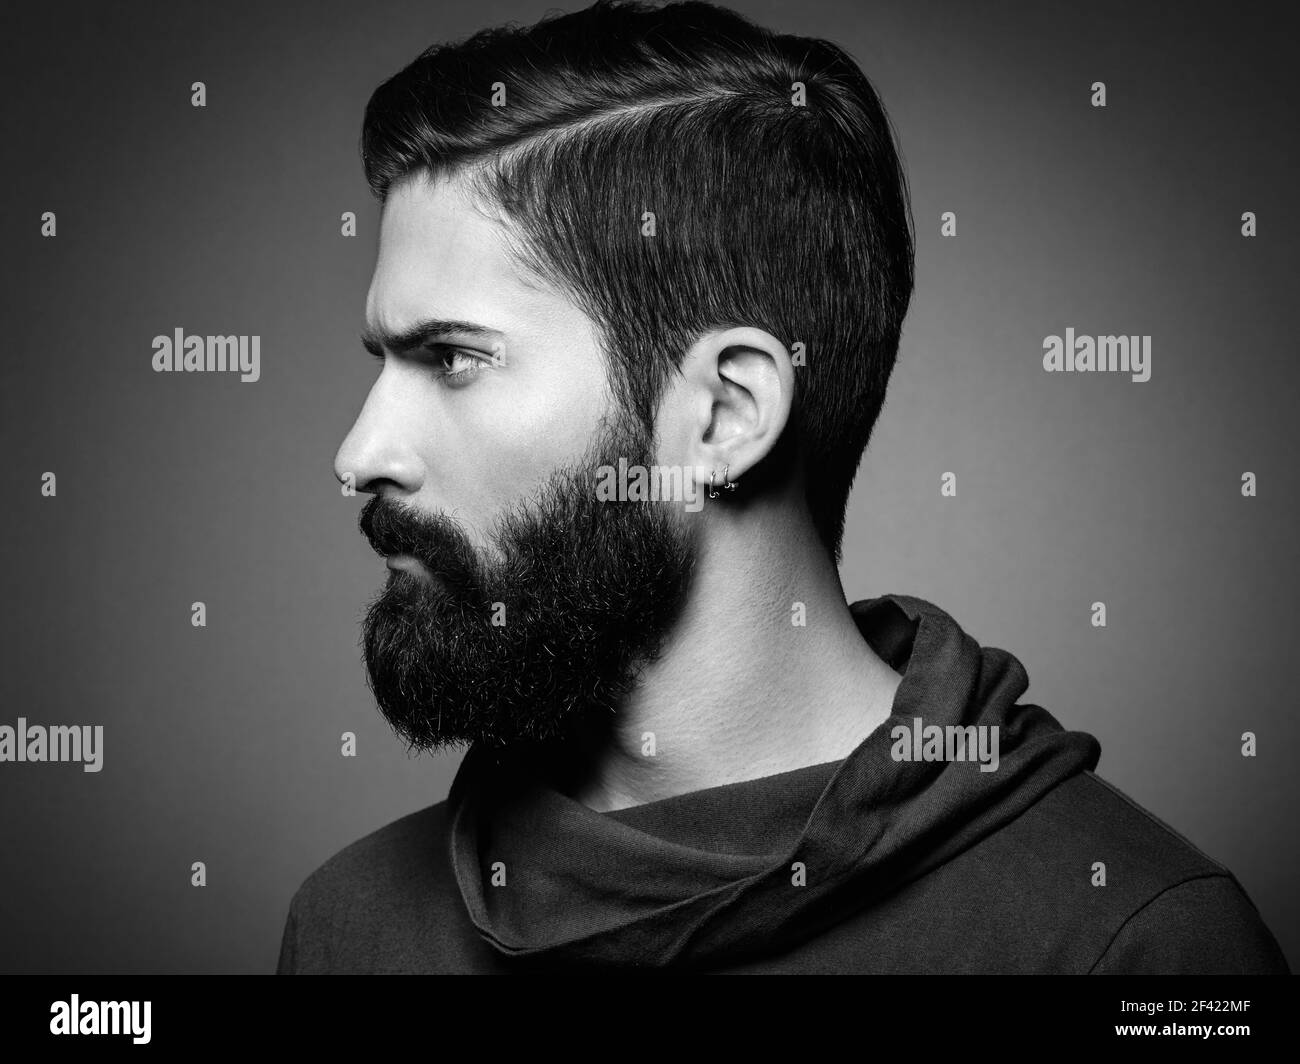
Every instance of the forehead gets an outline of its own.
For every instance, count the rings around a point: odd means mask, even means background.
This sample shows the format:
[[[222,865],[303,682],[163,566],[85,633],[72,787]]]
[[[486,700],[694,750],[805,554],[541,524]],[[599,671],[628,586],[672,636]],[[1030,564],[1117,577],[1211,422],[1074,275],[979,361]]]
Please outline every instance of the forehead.
[[[538,312],[553,313],[569,302],[556,291],[543,288],[533,278],[526,278],[510,258],[506,228],[476,207],[464,178],[457,176],[430,178],[419,174],[392,187],[381,215],[378,258],[367,297],[366,316],[369,323],[395,332],[414,321],[431,316],[478,322],[503,331]]]

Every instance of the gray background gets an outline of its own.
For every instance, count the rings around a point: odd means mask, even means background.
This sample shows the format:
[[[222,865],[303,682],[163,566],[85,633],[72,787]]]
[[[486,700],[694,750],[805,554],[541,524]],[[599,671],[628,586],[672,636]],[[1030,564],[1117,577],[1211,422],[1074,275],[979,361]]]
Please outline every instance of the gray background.
[[[104,771],[89,775],[73,764],[0,764],[0,968],[30,971],[271,971],[290,895],[306,875],[346,843],[444,796],[459,755],[409,758],[372,706],[359,657],[358,619],[385,574],[355,528],[360,498],[341,497],[330,464],[377,370],[356,342],[375,246],[375,214],[355,150],[368,93],[427,44],[510,19],[534,21],[545,3],[475,3],[21,5],[1,34],[5,131],[3,446],[8,477],[1,720],[106,725]],[[1283,5],[1007,4],[801,1],[734,5],[775,28],[836,39],[864,65],[898,126],[918,226],[918,286],[891,392],[852,498],[843,572],[851,598],[901,591],[935,601],[981,641],[1016,653],[1033,681],[1026,697],[1102,742],[1101,773],[1236,873],[1295,964],[1300,955],[1295,814],[1297,575],[1294,523],[1296,77]],[[1041,339],[1064,331],[1153,335],[1152,380],[1043,373]],[[195,333],[261,334],[263,379],[151,372],[151,337],[180,327]],[[359,237],[338,235],[343,210],[359,212]],[[1241,211],[1258,212],[1260,236],[1239,236]],[[958,213],[958,238],[939,237],[940,212]],[[342,731],[358,733],[360,757],[339,757]],[[1109,628],[1088,625],[1093,600],[1108,603]],[[1088,106],[1092,81],[1108,83],[1109,107]],[[43,210],[58,212],[58,238],[38,235]],[[958,472],[958,498],[940,498],[939,476]],[[1241,498],[1239,476],[1258,473],[1260,497]],[[192,81],[208,84],[207,109],[189,106]],[[1242,759],[1238,736],[1259,735],[1259,757]],[[43,471],[58,473],[58,498],[39,496]],[[207,888],[189,886],[192,861],[208,863]],[[207,602],[208,628],[190,626],[193,600]]]

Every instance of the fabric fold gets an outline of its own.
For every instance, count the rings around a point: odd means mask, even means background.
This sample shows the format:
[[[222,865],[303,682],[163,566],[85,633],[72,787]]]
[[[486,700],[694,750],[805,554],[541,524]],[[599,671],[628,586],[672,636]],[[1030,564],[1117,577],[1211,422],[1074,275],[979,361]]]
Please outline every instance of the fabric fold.
[[[473,748],[462,762],[448,798],[452,870],[474,928],[495,950],[520,962],[650,969],[714,966],[788,948],[886,896],[1000,829],[1065,779],[1096,766],[1101,750],[1092,735],[1064,730],[1044,708],[1018,702],[1029,683],[1020,661],[1003,650],[979,646],[943,609],[913,596],[890,594],[851,605],[862,637],[902,675],[890,717],[843,760],[599,813],[528,775],[514,776],[490,754]],[[971,727],[996,730],[997,760],[993,771],[973,759],[973,746],[961,760],[902,760],[918,750],[900,734]]]

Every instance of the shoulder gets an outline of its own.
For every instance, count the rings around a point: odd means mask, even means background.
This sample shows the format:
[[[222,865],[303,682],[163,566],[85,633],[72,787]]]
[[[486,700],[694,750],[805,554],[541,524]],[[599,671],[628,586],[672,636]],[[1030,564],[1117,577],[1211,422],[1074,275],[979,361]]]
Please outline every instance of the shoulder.
[[[1242,887],[1231,875],[1208,875],[1170,885],[1127,918],[1090,971],[1094,974],[1289,974],[1289,968],[1280,948]]]
[[[1014,823],[1013,834],[1030,843],[1038,869],[1061,876],[1075,916],[1086,925],[1091,961],[1083,967],[1097,973],[1287,973],[1287,963],[1250,898],[1230,871],[1116,787],[1090,772],[1083,772],[1054,789]]]
[[[374,941],[384,928],[398,928],[406,921],[428,915],[429,900],[445,894],[452,877],[447,852],[447,803],[443,801],[402,817],[345,846],[308,875],[292,897],[282,940],[278,971],[332,970],[349,963],[343,955],[356,942]]]
[[[402,817],[349,844],[327,860],[306,878],[294,898],[301,906],[328,901],[333,896],[343,892],[349,896],[384,893],[430,875],[443,854],[438,842],[446,838],[447,803],[443,801]]]

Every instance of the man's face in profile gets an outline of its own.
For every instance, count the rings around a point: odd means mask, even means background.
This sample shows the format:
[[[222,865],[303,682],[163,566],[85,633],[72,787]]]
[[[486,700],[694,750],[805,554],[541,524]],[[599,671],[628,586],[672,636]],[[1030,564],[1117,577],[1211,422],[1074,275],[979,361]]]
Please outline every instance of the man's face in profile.
[[[601,465],[653,464],[653,441],[613,403],[597,329],[564,295],[523,276],[508,256],[502,225],[477,209],[459,179],[431,181],[421,175],[394,186],[383,210],[377,265],[367,300],[367,332],[383,346],[383,368],[335,461],[336,474],[375,494],[362,511],[361,529],[390,568],[387,586],[366,613],[363,636],[368,678],[381,710],[405,741],[420,748],[479,741],[497,745],[556,738],[578,723],[606,718],[645,662],[655,654],[685,597],[695,551],[688,528],[670,507],[648,502],[599,502],[592,484]],[[392,339],[434,321],[445,323],[407,349]]]

